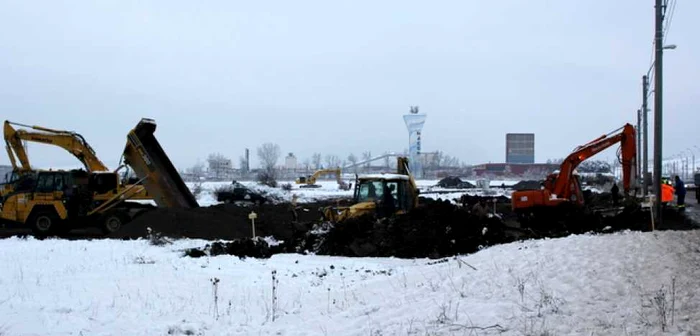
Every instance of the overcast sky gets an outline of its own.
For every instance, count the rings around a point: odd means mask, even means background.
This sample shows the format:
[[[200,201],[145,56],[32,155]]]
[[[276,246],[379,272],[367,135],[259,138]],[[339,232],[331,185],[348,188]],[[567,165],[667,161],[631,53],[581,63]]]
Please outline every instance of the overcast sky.
[[[127,132],[143,117],[154,118],[159,125],[155,135],[177,166],[188,166],[216,151],[232,158],[236,165],[246,146],[253,150],[263,142],[278,143],[284,153],[293,152],[302,160],[316,152],[337,154],[344,158],[350,153],[402,151],[408,147],[408,138],[402,118],[412,104],[428,115],[423,134],[423,151],[441,150],[468,163],[505,161],[505,132],[536,132],[536,161],[565,156],[576,146],[629,122],[636,123],[636,111],[641,103],[641,78],[650,65],[654,7],[652,0],[480,1],[62,1],[0,0],[0,115],[12,121],[77,131],[85,136],[105,162],[113,168],[122,152]],[[664,54],[665,154],[675,153],[700,142],[699,117],[700,1],[679,0],[667,41],[679,47]],[[62,150],[37,144],[29,146],[31,162],[40,167],[65,166],[78,162]],[[600,158],[612,159],[615,150],[608,150]],[[0,165],[10,161],[1,155]]]

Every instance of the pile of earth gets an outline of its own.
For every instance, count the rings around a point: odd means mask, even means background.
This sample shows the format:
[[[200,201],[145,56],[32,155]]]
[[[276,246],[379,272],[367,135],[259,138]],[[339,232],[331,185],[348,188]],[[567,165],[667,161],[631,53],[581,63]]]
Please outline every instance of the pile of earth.
[[[147,211],[135,218],[116,233],[111,234],[110,238],[127,239],[148,238],[148,227],[153,231],[170,238],[194,238],[212,240],[222,239],[228,240],[252,237],[252,226],[249,218],[250,212],[255,212],[257,216],[255,223],[256,236],[273,236],[279,239],[287,239],[291,237],[293,230],[292,224],[294,217],[291,203],[285,204],[265,204],[257,206],[241,206],[234,204],[224,204],[190,209],[162,208]],[[331,205],[346,204],[348,200],[339,199],[335,200],[312,203],[297,204],[296,211],[299,222],[309,222],[320,221],[321,216],[320,208]]]
[[[300,251],[313,251],[317,254],[338,256],[377,257],[395,257],[406,258],[427,257],[436,258],[453,255],[476,252],[482,247],[509,242],[527,237],[528,233],[515,228],[506,227],[500,217],[491,215],[481,218],[473,214],[466,209],[455,205],[447,201],[437,201],[424,205],[407,214],[386,218],[376,218],[371,215],[348,220],[336,225],[325,223],[314,228],[298,246]]]
[[[462,181],[459,177],[455,176],[451,176],[441,179],[436,185],[443,188],[456,189],[468,189],[475,188],[474,185],[466,181]]]
[[[528,190],[537,190],[541,188],[542,182],[541,180],[522,180],[524,181],[520,181],[512,186],[511,187],[512,189],[517,191]]]
[[[535,227],[519,228],[504,221],[500,214],[479,218],[464,207],[457,206],[447,201],[433,201],[409,213],[389,218],[377,218],[373,216],[366,216],[348,220],[338,224],[323,222],[310,225],[306,231],[298,231],[296,236],[272,247],[263,240],[247,238],[230,242],[217,242],[202,248],[188,251],[187,255],[194,257],[225,254],[246,257],[265,258],[277,253],[312,253],[321,255],[361,257],[439,258],[461,254],[473,253],[485,247],[526,239],[553,238],[586,233],[608,233],[625,230],[646,231],[651,230],[651,220],[649,212],[633,206],[625,207],[618,215],[606,216],[585,209],[567,210],[563,208],[550,222],[542,222]],[[668,207],[664,212],[664,226],[654,228],[658,230],[680,230],[695,229],[694,223],[682,213]]]
[[[185,251],[185,256],[196,258],[207,256],[230,255],[237,256],[240,258],[252,257],[250,258],[268,258],[275,254],[286,252],[284,244],[277,244],[271,245],[266,240],[258,238],[253,239],[247,238],[245,239],[238,239],[228,242],[217,241],[207,245],[202,248],[193,248]]]

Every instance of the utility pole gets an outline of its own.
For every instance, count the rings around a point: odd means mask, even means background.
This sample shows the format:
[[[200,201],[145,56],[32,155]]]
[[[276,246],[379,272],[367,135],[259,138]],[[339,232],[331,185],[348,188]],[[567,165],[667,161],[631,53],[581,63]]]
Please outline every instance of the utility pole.
[[[654,215],[657,217],[655,221],[657,228],[663,224],[661,197],[662,152],[662,129],[663,131],[662,122],[662,93],[663,47],[663,19],[665,8],[662,4],[662,0],[655,0],[655,61],[654,108],[654,180],[655,208]]]
[[[641,131],[642,133],[641,122],[642,114],[641,109],[637,109],[637,123],[636,142],[637,140],[636,147],[637,147],[636,154],[636,169],[635,174],[639,180],[642,176],[641,172],[642,170],[642,155],[641,136],[642,138]]]
[[[643,170],[642,177],[643,175],[643,196],[646,196],[648,194],[650,183],[650,177],[648,165],[649,160],[648,157],[648,111],[649,113],[648,104],[648,95],[649,85],[648,78],[645,74],[642,79],[643,81],[642,89],[643,91],[642,111],[643,125],[643,156],[642,160]]]

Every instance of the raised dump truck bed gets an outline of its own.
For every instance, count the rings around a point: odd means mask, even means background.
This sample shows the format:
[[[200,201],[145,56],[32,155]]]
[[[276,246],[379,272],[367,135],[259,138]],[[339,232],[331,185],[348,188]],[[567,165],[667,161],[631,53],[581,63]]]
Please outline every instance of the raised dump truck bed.
[[[158,207],[179,208],[195,208],[199,206],[195,198],[154,136],[156,125],[155,121],[151,119],[142,119],[137,125],[127,136],[127,143],[124,153],[125,162],[131,167],[139,178],[143,179],[143,183],[146,189],[152,196]]]

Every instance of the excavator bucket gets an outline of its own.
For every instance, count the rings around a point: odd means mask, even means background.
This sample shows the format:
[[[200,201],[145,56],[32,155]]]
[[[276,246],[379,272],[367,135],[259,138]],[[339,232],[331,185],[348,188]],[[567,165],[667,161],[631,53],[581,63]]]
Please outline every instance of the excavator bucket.
[[[186,185],[154,135],[156,124],[154,120],[143,118],[127,136],[127,143],[124,153],[125,162],[131,167],[139,178],[143,179],[144,186],[159,207],[180,208],[194,208],[199,206],[194,196]]]

